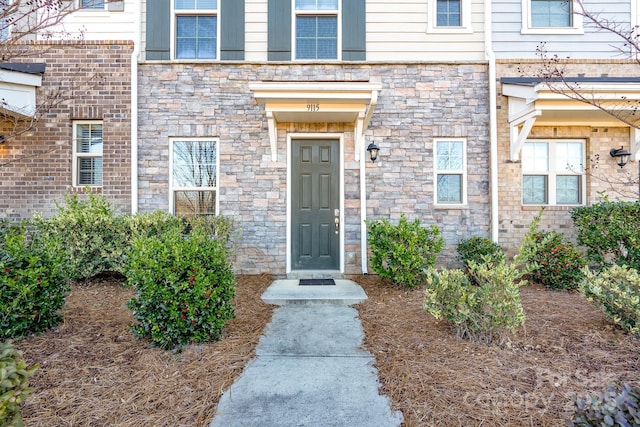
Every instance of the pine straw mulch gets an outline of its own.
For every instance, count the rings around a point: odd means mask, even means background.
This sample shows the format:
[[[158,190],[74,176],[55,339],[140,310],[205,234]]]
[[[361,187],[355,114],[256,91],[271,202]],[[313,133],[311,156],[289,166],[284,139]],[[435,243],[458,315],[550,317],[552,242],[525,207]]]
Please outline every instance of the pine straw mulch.
[[[576,293],[551,291],[539,286],[527,286],[520,289],[526,317],[526,328],[502,345],[485,345],[458,339],[444,322],[436,320],[422,309],[423,292],[419,289],[407,290],[381,284],[377,277],[354,277],[370,298],[358,307],[365,331],[365,348],[375,354],[381,382],[381,392],[389,396],[395,408],[402,410],[406,427],[421,426],[514,426],[565,426],[564,420],[573,415],[573,397],[604,390],[607,382],[626,382],[640,387],[640,339],[628,335],[613,326],[602,313]]]
[[[272,281],[270,275],[238,277],[235,302],[236,318],[227,323],[223,339],[216,343],[188,347],[181,354],[150,347],[148,342],[136,340],[127,327],[134,319],[125,304],[134,294],[132,289],[124,288],[119,280],[103,278],[75,285],[67,298],[63,323],[55,329],[39,336],[30,337],[17,345],[25,354],[25,360],[41,365],[29,382],[36,389],[27,399],[21,413],[27,426],[190,426],[207,426],[213,417],[219,398],[241,372],[244,366],[253,356],[260,334],[270,319],[273,307],[261,302],[260,295]]]
[[[435,320],[422,309],[422,291],[401,289],[384,284],[375,276],[351,277],[363,286],[370,299],[357,306],[365,332],[364,347],[376,356],[382,392],[390,397],[394,407],[404,412],[405,426],[562,426],[571,413],[573,395],[602,390],[607,381],[624,381],[637,385],[640,381],[640,339],[631,337],[611,325],[604,315],[575,293],[554,292],[535,286],[522,288],[522,297],[527,317],[527,327],[505,345],[483,345],[457,339],[445,323]],[[133,317],[123,304],[133,295],[132,290],[123,288],[118,280],[96,280],[74,286],[65,307],[63,324],[54,330],[18,343],[28,362],[41,364],[30,383],[37,389],[27,400],[22,410],[27,426],[207,426],[214,414],[218,400],[252,357],[261,332],[270,319],[274,307],[261,303],[260,296],[272,280],[269,275],[239,277],[235,302],[237,317],[228,323],[223,341],[190,347],[177,354],[150,347],[145,341],[136,341],[127,328]]]

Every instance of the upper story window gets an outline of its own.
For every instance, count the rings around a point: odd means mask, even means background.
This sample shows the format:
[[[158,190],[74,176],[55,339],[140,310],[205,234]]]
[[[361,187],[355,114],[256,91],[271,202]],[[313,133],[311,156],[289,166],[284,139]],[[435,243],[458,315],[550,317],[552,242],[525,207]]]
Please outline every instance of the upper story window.
[[[461,32],[465,33],[472,32],[471,21],[470,0],[430,0],[429,21],[428,32],[439,32],[444,33],[457,32]]]
[[[82,9],[91,9],[104,10],[105,8],[105,0],[81,0],[80,7]]]
[[[295,47],[296,59],[338,59],[339,0],[295,0]]]
[[[174,24],[174,57],[177,59],[216,59],[218,47],[218,4],[217,0],[174,0],[173,4]]]
[[[467,177],[466,166],[466,141],[463,139],[441,139],[435,141],[435,157],[436,191],[435,198],[436,204],[466,204]]]
[[[192,217],[198,215],[215,215],[217,211],[218,168],[217,141],[208,139],[182,139],[172,141],[171,160],[171,204],[174,215],[182,217]]]
[[[522,188],[522,200],[524,205],[579,205],[584,203],[584,194],[586,186],[584,165],[585,159],[584,141],[559,141],[528,141],[524,143],[522,150],[522,171],[523,175]]]
[[[103,181],[103,127],[101,121],[80,121],[74,122],[73,129],[73,186],[101,186]]]
[[[582,34],[583,32],[581,15],[574,13],[574,0],[522,0],[522,28],[521,32],[524,34]]]

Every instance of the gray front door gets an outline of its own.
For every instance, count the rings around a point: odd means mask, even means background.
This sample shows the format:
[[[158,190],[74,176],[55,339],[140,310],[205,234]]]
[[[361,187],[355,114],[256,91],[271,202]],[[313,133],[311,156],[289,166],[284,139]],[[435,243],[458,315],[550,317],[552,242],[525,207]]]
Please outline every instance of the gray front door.
[[[340,236],[339,212],[340,206],[339,188],[340,190],[339,142],[335,140],[293,140],[292,145],[292,180],[291,187],[292,225],[291,230],[292,270],[339,270],[340,252],[339,248]]]

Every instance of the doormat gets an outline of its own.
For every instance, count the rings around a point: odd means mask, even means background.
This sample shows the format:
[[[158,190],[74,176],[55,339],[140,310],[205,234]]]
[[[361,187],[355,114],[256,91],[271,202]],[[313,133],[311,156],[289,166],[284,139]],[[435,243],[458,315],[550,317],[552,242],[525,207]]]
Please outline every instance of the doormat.
[[[334,279],[300,279],[299,281],[299,285],[303,286],[304,285],[335,285],[335,283]]]

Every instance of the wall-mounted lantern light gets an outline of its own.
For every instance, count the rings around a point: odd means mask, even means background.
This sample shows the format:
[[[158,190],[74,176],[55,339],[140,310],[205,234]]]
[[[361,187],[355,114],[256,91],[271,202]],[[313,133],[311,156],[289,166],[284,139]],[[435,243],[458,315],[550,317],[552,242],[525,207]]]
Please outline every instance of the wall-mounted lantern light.
[[[5,136],[4,135],[0,135],[0,144],[4,144],[6,140]]]
[[[628,163],[630,156],[630,152],[626,150],[621,145],[620,149],[611,148],[610,152],[610,156],[616,158],[616,161],[618,165],[622,168]]]
[[[379,151],[379,147],[373,142],[368,145],[367,150],[369,153],[371,161],[374,162],[377,158]]]

